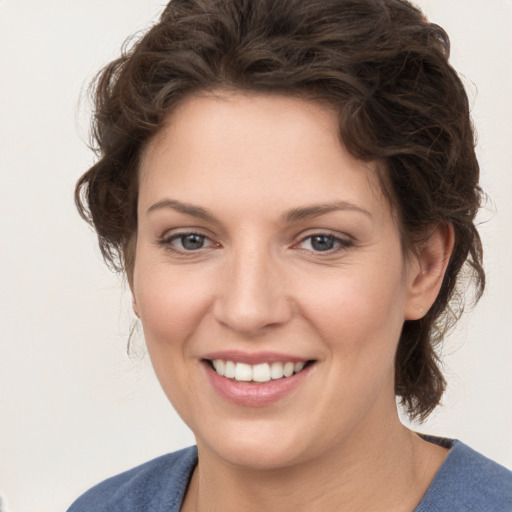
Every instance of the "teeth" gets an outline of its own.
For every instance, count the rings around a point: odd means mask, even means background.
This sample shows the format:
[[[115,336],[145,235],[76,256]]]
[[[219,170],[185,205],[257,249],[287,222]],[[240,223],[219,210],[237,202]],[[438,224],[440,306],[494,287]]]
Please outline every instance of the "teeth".
[[[294,363],[290,362],[286,362],[288,363],[285,363],[283,372],[285,377],[290,377],[294,372]]]
[[[284,374],[283,368],[283,364],[279,362],[275,362],[274,364],[273,362],[270,368],[270,373],[271,379],[275,379],[274,380],[283,378]]]
[[[235,376],[235,363],[231,361],[226,361],[225,366],[224,372],[224,376],[228,378],[234,378]]]
[[[227,378],[245,382],[253,381],[262,383],[287,377],[299,372],[304,368],[306,362],[284,362],[265,363],[254,365],[217,359],[212,361],[212,365],[218,374]]]
[[[235,372],[235,380],[242,381],[251,381],[253,376],[253,371],[251,365],[246,364],[242,363],[236,363]]]
[[[213,365],[215,369],[218,374],[223,376],[225,372],[225,364],[223,360],[214,360],[213,363]]]
[[[262,363],[264,364],[259,364],[252,367],[252,380],[259,382],[267,382],[271,380],[270,367],[268,363]]]

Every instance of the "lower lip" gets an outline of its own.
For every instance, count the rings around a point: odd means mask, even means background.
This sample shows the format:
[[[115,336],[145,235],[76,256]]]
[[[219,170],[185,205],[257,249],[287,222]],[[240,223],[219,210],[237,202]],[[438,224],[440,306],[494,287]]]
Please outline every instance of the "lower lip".
[[[270,405],[279,401],[284,398],[294,390],[304,381],[313,365],[309,365],[298,373],[291,376],[262,383],[238,381],[221,376],[214,371],[209,364],[205,362],[204,365],[209,381],[217,393],[223,398],[235,404],[248,407],[261,407]]]

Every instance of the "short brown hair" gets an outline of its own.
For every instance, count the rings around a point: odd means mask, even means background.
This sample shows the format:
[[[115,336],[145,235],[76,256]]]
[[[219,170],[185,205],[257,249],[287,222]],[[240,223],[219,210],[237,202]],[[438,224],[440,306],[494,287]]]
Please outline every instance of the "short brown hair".
[[[455,233],[455,245],[440,292],[431,310],[421,319],[404,323],[396,357],[395,391],[412,417],[423,419],[439,404],[445,385],[435,348],[462,310],[463,298],[460,284],[467,268],[476,286],[476,298],[481,295],[485,282],[480,239],[473,220],[480,206],[479,170],[467,96],[461,81],[449,62],[449,37],[439,26],[430,23],[418,9],[405,0],[172,0],[165,9],[158,23],[102,70],[94,84],[95,114],[92,134],[99,159],[77,182],[76,201],[81,215],[95,227],[106,262],[131,277],[135,255],[133,242],[136,232],[137,177],[140,153],[178,103],[191,94],[217,89],[290,95],[331,104],[339,112],[341,140],[352,155],[366,161],[377,161],[386,172],[382,184],[397,216],[405,249],[413,249],[420,236],[433,226],[451,224]]]

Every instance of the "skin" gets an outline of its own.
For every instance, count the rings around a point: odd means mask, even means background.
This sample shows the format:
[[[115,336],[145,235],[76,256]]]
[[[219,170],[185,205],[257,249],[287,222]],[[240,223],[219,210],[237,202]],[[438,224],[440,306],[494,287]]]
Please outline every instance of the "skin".
[[[432,304],[438,292],[453,243],[451,228],[437,229],[416,255],[405,258],[392,209],[380,191],[376,166],[353,159],[337,138],[337,114],[325,106],[275,95],[246,95],[220,91],[215,95],[192,96],[182,103],[147,147],[141,164],[136,253],[132,285],[134,310],[141,319],[151,360],[164,392],[196,436],[200,459],[181,510],[198,512],[223,510],[335,511],[412,510],[420,500],[447,453],[443,448],[427,443],[401,425],[397,415],[394,392],[394,358],[403,320],[420,318]],[[245,407],[226,400],[215,391],[208,380],[203,359],[206,353],[225,350],[277,352],[315,361],[301,384],[282,399],[265,407]],[[331,235],[332,249],[320,251],[312,244],[314,235]],[[188,250],[186,233],[200,234],[198,249]]]

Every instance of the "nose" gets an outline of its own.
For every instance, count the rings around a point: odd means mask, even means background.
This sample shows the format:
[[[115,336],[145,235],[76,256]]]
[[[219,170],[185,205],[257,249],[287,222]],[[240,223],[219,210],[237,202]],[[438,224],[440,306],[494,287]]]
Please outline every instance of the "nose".
[[[221,291],[217,296],[214,306],[214,315],[217,321],[237,333],[253,337],[266,332],[271,328],[281,326],[290,320],[293,311],[291,298],[287,296],[283,269],[267,251],[255,247],[235,252],[226,262],[226,272],[223,273]]]

